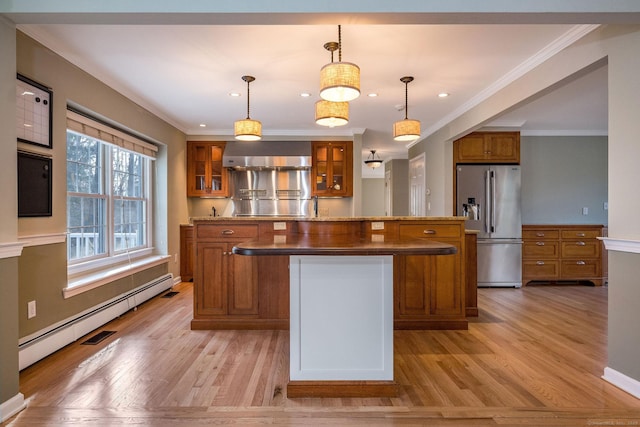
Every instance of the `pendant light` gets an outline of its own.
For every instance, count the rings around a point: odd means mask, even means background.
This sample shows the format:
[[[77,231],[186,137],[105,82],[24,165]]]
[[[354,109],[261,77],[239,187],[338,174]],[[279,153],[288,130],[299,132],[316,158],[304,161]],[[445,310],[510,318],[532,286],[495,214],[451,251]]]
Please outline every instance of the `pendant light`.
[[[368,157],[364,162],[367,166],[373,169],[377,168],[382,165],[383,161],[376,153],[376,150],[370,150],[370,153]]]
[[[393,126],[393,136],[395,141],[413,141],[420,137],[420,121],[408,119],[408,83],[412,82],[414,78],[410,76],[405,76],[399,80],[405,84],[405,116],[404,120],[395,122]]]
[[[250,76],[242,76],[243,81],[247,82],[247,115],[246,119],[236,121],[234,124],[234,129],[235,139],[242,141],[256,141],[261,139],[262,135],[261,130],[262,126],[260,121],[250,119],[250,91],[249,87],[250,83],[254,81],[256,77]]]
[[[339,24],[338,29],[338,51],[339,53],[338,62],[332,62],[322,67],[320,74],[320,95],[322,99],[334,102],[347,102],[357,98],[360,94],[360,70],[358,66],[352,63],[342,62],[341,27]]]
[[[315,107],[315,122],[319,125],[331,127],[342,126],[347,124],[349,119],[349,106],[348,102],[336,102],[321,100],[316,102]],[[333,52],[338,49],[339,45],[337,42],[328,42],[323,45],[325,49],[331,52],[331,63],[333,63]]]

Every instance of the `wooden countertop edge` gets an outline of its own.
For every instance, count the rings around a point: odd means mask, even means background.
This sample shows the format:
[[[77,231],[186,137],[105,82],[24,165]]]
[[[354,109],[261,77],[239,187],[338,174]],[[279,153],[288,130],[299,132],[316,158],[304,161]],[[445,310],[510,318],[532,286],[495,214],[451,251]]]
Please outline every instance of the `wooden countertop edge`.
[[[363,239],[357,240],[350,238],[340,239],[335,236],[330,240],[310,237],[298,238],[292,236],[285,239],[256,239],[236,244],[232,250],[234,254],[255,256],[260,255],[361,255],[365,256],[380,255],[448,255],[457,253],[457,249],[454,245],[428,240],[420,239],[384,241],[367,241]]]
[[[258,216],[250,217],[194,217],[190,218],[191,223],[198,222],[236,221],[238,222],[245,221],[255,222],[256,221],[265,221],[276,222],[280,221],[319,222],[330,222],[369,221],[456,221],[465,221],[467,217],[457,216],[427,217],[397,216],[375,217],[290,217]]]

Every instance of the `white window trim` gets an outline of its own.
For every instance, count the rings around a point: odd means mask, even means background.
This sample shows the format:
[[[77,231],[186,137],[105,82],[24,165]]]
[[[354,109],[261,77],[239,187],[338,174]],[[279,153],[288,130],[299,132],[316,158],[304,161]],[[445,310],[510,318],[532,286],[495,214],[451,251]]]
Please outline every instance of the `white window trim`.
[[[155,266],[161,265],[169,262],[170,255],[154,255],[140,258],[134,261],[118,266],[113,266],[109,269],[97,271],[76,277],[72,280],[69,280],[67,288],[63,289],[63,297],[66,299],[91,290],[106,284],[132,275]]]

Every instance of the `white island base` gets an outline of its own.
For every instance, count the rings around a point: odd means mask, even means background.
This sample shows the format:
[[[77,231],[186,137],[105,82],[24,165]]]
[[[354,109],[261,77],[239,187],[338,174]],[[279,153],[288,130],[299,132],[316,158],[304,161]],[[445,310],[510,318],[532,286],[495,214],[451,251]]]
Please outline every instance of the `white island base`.
[[[393,255],[362,256],[292,255],[290,259],[290,382],[287,389],[289,397],[314,396],[336,397],[359,396],[394,396],[398,389],[394,382],[393,363]]]

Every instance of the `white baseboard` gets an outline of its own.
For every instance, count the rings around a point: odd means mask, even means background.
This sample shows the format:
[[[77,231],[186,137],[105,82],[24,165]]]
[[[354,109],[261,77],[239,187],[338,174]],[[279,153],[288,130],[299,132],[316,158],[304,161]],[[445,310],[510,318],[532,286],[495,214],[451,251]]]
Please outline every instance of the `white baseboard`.
[[[22,410],[26,408],[26,403],[24,399],[24,395],[22,393],[18,393],[7,401],[0,403],[0,422],[4,422]]]
[[[611,368],[607,367],[604,370],[604,374],[602,378],[613,385],[619,388],[637,398],[640,399],[640,381],[627,376]]]
[[[82,312],[73,317],[64,320],[19,340],[19,369],[22,370],[68,344],[73,342],[149,299],[170,288],[174,285],[173,275],[169,273],[154,280]]]

